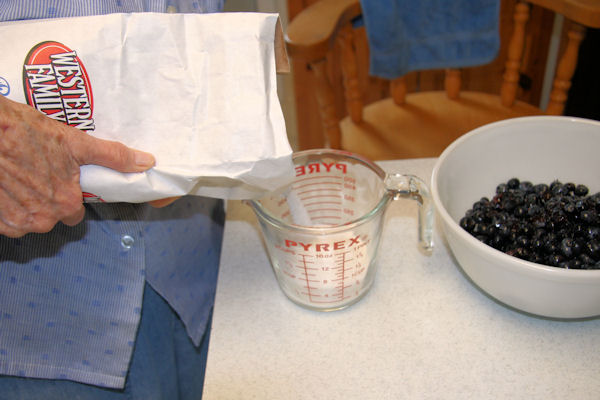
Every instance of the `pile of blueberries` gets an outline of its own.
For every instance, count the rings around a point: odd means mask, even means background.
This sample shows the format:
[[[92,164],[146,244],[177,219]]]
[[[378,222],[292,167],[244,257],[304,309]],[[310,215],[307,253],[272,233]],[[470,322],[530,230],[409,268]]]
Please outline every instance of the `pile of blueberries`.
[[[557,180],[549,184],[533,184],[528,181],[521,181],[517,178],[513,178],[497,186],[495,195],[491,200],[485,196],[475,203],[460,221],[460,226],[481,241],[507,254],[526,260],[546,265],[570,269],[600,269],[600,193],[588,195],[589,189],[584,185],[577,185],[573,183],[562,183]]]

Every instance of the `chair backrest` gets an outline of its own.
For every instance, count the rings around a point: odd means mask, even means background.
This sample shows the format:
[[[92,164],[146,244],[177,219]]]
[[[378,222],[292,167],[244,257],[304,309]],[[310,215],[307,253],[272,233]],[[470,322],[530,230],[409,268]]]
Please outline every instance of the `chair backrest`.
[[[369,77],[364,62],[356,61],[368,57],[364,29],[353,27],[352,22],[363,13],[359,0],[320,0],[302,11],[289,24],[286,36],[287,50],[292,60],[301,60],[309,66],[315,82],[315,97],[318,103],[322,132],[317,132],[324,138],[314,138],[315,132],[299,132],[300,148],[320,147],[320,143],[335,148],[343,148],[351,151],[362,150],[366,135],[374,131],[373,125],[386,118],[393,108],[385,104],[385,111],[366,111],[365,106],[376,107],[373,100],[389,95],[392,101],[405,115],[418,83],[419,74],[410,74],[391,81],[386,88],[382,80]],[[531,0],[515,3],[508,43],[504,43],[501,82],[490,83],[489,87],[498,97],[498,105],[493,105],[494,110],[479,119],[452,115],[453,123],[459,123],[455,131],[442,140],[415,136],[406,140],[423,140],[436,142],[434,147],[416,146],[414,151],[394,153],[386,149],[382,151],[374,150],[371,158],[396,158],[420,156],[434,156],[459,134],[478,125],[507,117],[544,113],[556,115],[562,114],[570,83],[577,61],[577,51],[586,27],[600,27],[600,0]],[[557,67],[553,87],[547,109],[543,110],[518,101],[519,87],[523,82],[522,66],[531,51],[539,50],[526,41],[526,29],[532,6],[545,9],[564,15],[567,20],[567,40]],[[428,71],[424,73],[437,73],[435,80],[442,81],[445,89],[444,105],[430,107],[431,113],[408,116],[415,125],[423,122],[418,118],[439,118],[433,114],[436,109],[446,109],[446,114],[479,112],[483,106],[476,103],[477,111],[466,110],[467,95],[461,93],[461,71],[457,69],[448,69],[443,72],[443,78],[439,78],[439,72]],[[395,117],[394,122],[382,121],[389,129],[400,129],[409,125]],[[343,97],[336,88],[337,76],[343,81]],[[389,147],[389,141],[377,139],[380,147]],[[462,107],[458,112],[453,102],[462,99]],[[443,126],[446,122],[440,117],[435,126]],[[371,92],[365,92],[366,83],[370,84]],[[345,103],[340,113],[340,96]],[[432,98],[428,98],[424,104],[431,104]],[[339,124],[344,115],[348,121]],[[490,100],[483,101],[487,107]],[[435,101],[441,98],[437,93]],[[376,88],[373,92],[373,81]]]

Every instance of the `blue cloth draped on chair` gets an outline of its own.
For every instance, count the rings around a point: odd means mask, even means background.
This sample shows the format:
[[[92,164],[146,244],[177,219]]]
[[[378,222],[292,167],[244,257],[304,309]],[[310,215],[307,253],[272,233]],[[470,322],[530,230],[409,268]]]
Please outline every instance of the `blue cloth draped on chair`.
[[[499,34],[499,0],[361,0],[363,19],[366,28],[370,54],[370,74],[392,80],[414,70],[452,68],[481,65],[492,61],[498,53],[500,43]]]

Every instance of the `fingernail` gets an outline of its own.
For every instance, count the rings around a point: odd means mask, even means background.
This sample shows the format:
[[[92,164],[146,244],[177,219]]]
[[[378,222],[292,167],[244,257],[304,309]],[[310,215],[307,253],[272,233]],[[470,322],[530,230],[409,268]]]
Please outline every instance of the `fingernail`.
[[[136,151],[135,154],[135,162],[137,166],[144,167],[148,168],[154,166],[155,162],[154,156],[148,153],[140,151]]]

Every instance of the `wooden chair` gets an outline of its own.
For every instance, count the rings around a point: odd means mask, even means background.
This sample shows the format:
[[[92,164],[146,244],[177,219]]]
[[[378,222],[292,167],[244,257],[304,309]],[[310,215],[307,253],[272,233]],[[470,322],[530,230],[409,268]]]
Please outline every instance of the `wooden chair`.
[[[495,94],[461,90],[461,71],[456,69],[445,70],[444,91],[409,92],[405,77],[390,81],[390,97],[367,104],[363,99],[357,71],[356,34],[351,22],[361,14],[360,0],[321,0],[300,12],[289,24],[286,36],[287,51],[291,59],[302,60],[308,64],[316,81],[316,95],[326,145],[361,154],[373,160],[438,156],[448,144],[464,133],[487,123],[513,117],[544,114],[558,115],[562,114],[571,80],[577,61],[578,48],[587,27],[600,28],[600,0],[533,0],[518,2],[515,7],[513,29],[506,54],[505,66],[499,93]],[[548,106],[546,111],[517,99],[521,60],[528,55],[524,51],[526,26],[532,5],[544,8],[563,15],[569,23],[566,45],[558,64]],[[335,105],[336,101],[328,73],[328,62],[336,45],[340,46],[341,59],[338,63],[342,70],[347,115],[340,120]],[[299,131],[299,135],[311,134]]]

